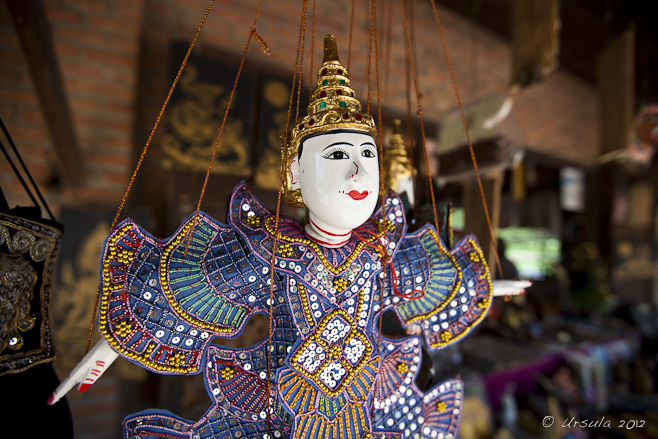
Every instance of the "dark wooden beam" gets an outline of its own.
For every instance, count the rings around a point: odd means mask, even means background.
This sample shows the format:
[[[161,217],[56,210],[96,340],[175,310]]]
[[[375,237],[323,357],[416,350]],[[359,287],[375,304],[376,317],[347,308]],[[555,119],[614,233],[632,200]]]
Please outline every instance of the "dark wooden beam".
[[[47,126],[58,154],[60,165],[60,175],[62,182],[73,189],[80,186],[83,182],[82,163],[70,113],[56,56],[51,31],[42,0],[7,0],[8,4],[35,86]]]
[[[627,147],[628,135],[632,125],[635,105],[634,101],[635,53],[635,33],[634,29],[629,29],[611,40],[605,49],[598,54],[597,66],[601,122],[601,154],[622,150]]]
[[[542,80],[558,67],[559,39],[559,0],[512,0],[512,84],[524,87]]]
[[[494,244],[492,246],[491,236],[485,213],[481,194],[477,183],[472,180],[463,183],[464,204],[465,218],[464,232],[474,234],[477,238],[493,277],[498,278],[498,274],[496,271],[496,261]],[[498,227],[500,216],[501,196],[504,171],[500,169],[493,169],[486,175],[482,175],[482,186],[490,218],[492,228],[495,234]]]

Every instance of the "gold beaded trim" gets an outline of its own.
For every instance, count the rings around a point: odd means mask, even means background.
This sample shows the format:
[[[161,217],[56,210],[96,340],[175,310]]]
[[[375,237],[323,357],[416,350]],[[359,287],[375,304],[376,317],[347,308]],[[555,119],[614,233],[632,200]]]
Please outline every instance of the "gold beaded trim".
[[[359,242],[348,258],[341,264],[337,266],[334,266],[327,260],[319,246],[308,238],[295,238],[283,235],[279,233],[277,240],[282,240],[293,243],[303,244],[313,249],[316,254],[321,261],[324,267],[331,271],[334,275],[338,275],[343,271],[359,256],[361,251],[366,244],[364,241]],[[272,216],[269,216],[264,222],[267,231],[272,237],[274,234],[274,228],[271,223],[276,219]],[[373,221],[377,227],[378,231],[378,235],[381,239],[383,235],[383,228],[378,223]],[[366,238],[367,242],[371,243],[377,238],[371,236]]]
[[[167,275],[168,271],[168,266],[167,262],[170,255],[188,235],[191,228],[195,227],[200,220],[197,218],[185,225],[183,229],[176,237],[163,251],[160,267],[160,278],[162,290],[174,310],[181,316],[189,322],[201,328],[214,332],[227,335],[232,335],[237,332],[235,328],[227,328],[222,325],[216,324],[210,324],[201,320],[189,313],[179,305],[169,284]]]
[[[462,271],[459,266],[454,256],[450,254],[450,253],[439,238],[433,229],[429,228],[428,230],[432,237],[439,247],[441,252],[443,252],[450,260],[452,264],[455,268],[457,272],[457,279],[452,290],[449,295],[444,301],[444,304],[452,300],[457,293],[462,282]],[[407,323],[411,323],[431,317],[431,315],[435,314],[439,311],[437,309],[433,309],[427,313],[416,316],[404,322]]]
[[[100,332],[109,344],[122,355],[153,369],[163,372],[180,373],[188,373],[198,371],[196,366],[180,367],[181,363],[170,365],[164,365],[151,360],[143,354],[137,354],[126,349],[122,344],[118,342],[113,333],[109,331],[108,310],[110,293],[124,288],[125,284],[111,284],[111,277],[109,273],[110,260],[114,260],[128,266],[135,258],[132,252],[130,257],[117,248],[117,242],[123,237],[125,233],[133,227],[132,223],[128,223],[118,229],[109,241],[107,245],[107,255],[103,261],[103,291],[99,313],[99,322]],[[153,349],[150,343],[147,348],[147,356]]]
[[[299,293],[301,297],[303,311],[309,325],[313,327],[313,321],[311,311],[309,307],[309,302],[308,295],[303,285],[299,281],[297,284]]]
[[[300,434],[295,431],[294,438],[317,437],[321,437],[334,438],[339,437],[342,439],[375,439],[368,430],[366,423],[366,415],[363,405],[348,401],[345,406],[344,411],[332,422],[327,421],[323,415],[314,413],[299,416],[303,421],[304,427]],[[356,428],[356,435],[353,435],[350,429],[345,430],[342,426],[348,420],[357,420],[358,418],[360,430],[365,432],[363,436],[358,435],[359,428]],[[315,425],[319,422],[320,426]],[[310,418],[307,422],[304,420]]]
[[[361,386],[350,386],[346,389],[348,393],[354,401],[364,401],[367,397],[367,393],[361,390]],[[376,356],[368,362],[367,366],[369,366],[376,370],[379,368],[380,357]],[[358,372],[364,374],[373,383],[376,377],[370,371],[365,369],[367,365],[364,365],[362,369]],[[356,393],[353,389],[357,389]]]
[[[477,253],[484,267],[485,271],[484,275],[481,275],[480,278],[485,278],[488,285],[489,297],[484,300],[487,309],[484,309],[476,320],[470,323],[469,327],[475,326],[486,316],[488,307],[491,303],[490,297],[491,297],[493,291],[488,266],[480,248],[472,238],[468,238],[468,241]],[[437,348],[455,342],[465,336],[467,332],[466,328],[459,334],[453,338],[447,341],[429,345],[433,348]]]

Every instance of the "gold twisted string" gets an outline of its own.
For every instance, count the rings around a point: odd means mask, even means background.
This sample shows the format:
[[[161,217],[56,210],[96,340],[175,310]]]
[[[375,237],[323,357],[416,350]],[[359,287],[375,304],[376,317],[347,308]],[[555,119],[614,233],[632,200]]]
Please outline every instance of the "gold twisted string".
[[[369,24],[369,45],[368,50],[367,73],[367,113],[370,114],[371,94],[371,76],[372,52],[374,36],[374,28],[375,26],[373,22],[373,0],[370,0],[370,9],[369,14],[366,14],[370,17]],[[380,126],[380,132],[382,127]]]
[[[468,128],[468,124],[465,115],[450,58],[436,6],[434,0],[431,0],[432,7],[439,32],[445,55],[446,61],[450,74],[457,101],[469,148],[470,155],[475,172],[479,190],[491,240],[491,244],[493,248],[499,274],[502,278],[502,270],[497,248],[496,241],[492,226],[482,183],[473,147]]]
[[[315,25],[315,20],[316,0],[313,0],[313,4],[311,16],[311,28],[310,51],[309,80],[309,103],[312,98],[314,78],[314,57]]]
[[[268,400],[268,410],[270,409],[271,393],[270,382],[271,384],[271,366],[273,323],[274,299],[274,279],[276,254],[279,232],[279,224],[281,208],[282,191],[288,158],[287,156],[288,150],[287,144],[290,139],[289,133],[295,92],[295,86],[299,76],[300,87],[297,96],[297,105],[296,124],[299,108],[299,102],[301,95],[302,62],[307,18],[308,1],[304,0],[300,21],[295,61],[285,130],[283,134],[283,150],[280,172],[279,190],[278,190],[272,251],[272,257],[270,263],[270,288],[268,342],[267,347],[267,378]],[[270,415],[268,412],[267,417],[267,429],[269,437],[272,437],[271,432],[271,422]]]
[[[384,207],[383,205],[385,192],[383,173],[383,150],[382,127],[382,106],[380,88],[379,55],[377,37],[377,26],[376,5],[375,0],[371,0],[370,33],[371,31],[370,39],[374,44],[376,88],[378,107],[378,123],[380,128],[378,131],[378,136],[379,172],[380,176],[379,183],[380,186],[379,191],[382,197],[382,215],[384,212]],[[386,281],[386,269],[388,260],[388,256],[385,246],[382,251],[383,262],[381,287],[379,305],[379,309],[381,313],[379,320],[379,327],[377,345],[378,350],[381,341],[382,325],[383,318],[384,292]],[[393,273],[395,268],[391,268]]]
[[[417,115],[419,119],[419,123],[421,130],[421,135],[423,151],[426,169],[433,212],[435,229],[439,234],[438,217],[436,207],[436,203],[429,163],[429,158],[426,145],[426,138],[424,124],[422,114],[422,107],[418,81],[414,61],[414,55],[412,49],[406,10],[405,0],[401,0],[402,11],[404,27],[410,66],[413,79],[414,88],[416,96],[417,108]]]
[[[250,32],[256,40],[260,47],[263,53],[269,56],[271,55],[271,51],[264,40],[257,32],[254,26],[250,30]]]
[[[416,157],[413,153],[414,147],[414,141],[412,115],[411,78],[411,70],[407,68],[405,76],[405,83],[407,111],[406,118],[406,130],[405,143],[411,157]],[[415,27],[414,2],[409,2],[409,20],[411,23],[411,30],[410,34],[411,44],[411,52],[406,44],[405,46],[405,65],[409,65],[409,53],[416,53],[415,46],[415,35],[414,31]],[[428,183],[431,184],[431,179],[429,178],[425,180],[426,193],[429,193]],[[417,191],[417,183],[416,179],[413,179],[413,189],[415,194]]]
[[[263,0],[260,0],[247,40],[232,89],[230,93],[229,98],[214,146],[209,164],[199,198],[195,212],[193,221],[194,225],[198,219],[200,208],[207,186],[214,161],[223,132],[227,118],[235,93],[244,64],[246,57],[252,38],[257,34],[255,30],[262,6]],[[195,227],[191,227],[188,234],[184,255],[186,255],[188,250],[194,228]],[[268,48],[263,40],[260,48]],[[262,40],[259,35],[258,39]]]
[[[185,67],[189,57],[214,3],[214,0],[211,0],[193,38],[189,46],[185,56],[179,68],[159,113],[131,177],[128,185],[120,203],[110,227],[111,230],[117,223],[131,189],[151,143],[155,132],[160,122],[174,90]],[[84,354],[86,355],[89,351],[100,295],[100,287],[99,285],[94,304],[90,327]]]
[[[411,104],[411,73],[410,69],[405,69],[405,80],[406,102],[407,106],[406,129],[406,134],[405,138],[407,145],[408,149],[411,150],[413,143],[412,115]],[[405,66],[409,66],[409,52],[408,47],[405,43],[404,50],[405,62]],[[404,8],[404,4],[402,4],[402,8]]]
[[[347,68],[348,72],[350,71],[350,67],[352,48],[352,40],[353,30],[354,18],[355,4],[355,0],[352,0],[351,4],[350,23],[349,34],[348,53]]]
[[[297,77],[296,109],[295,114],[295,125],[299,120],[299,111],[301,102],[301,91],[303,79],[303,58],[305,46],[306,33],[306,29],[308,17],[308,0],[304,0],[302,11],[302,15],[300,27],[300,33],[302,36],[300,42],[300,55],[298,60],[299,64],[299,73]],[[294,94],[295,84],[290,92]]]
[[[382,83],[383,81],[383,94],[382,107],[384,107],[384,103],[387,102],[390,97],[391,59],[391,46],[393,29],[392,26],[392,2],[384,2],[383,11],[385,20],[383,20],[385,24],[383,27],[382,32],[384,36],[385,43],[383,52],[384,66]]]

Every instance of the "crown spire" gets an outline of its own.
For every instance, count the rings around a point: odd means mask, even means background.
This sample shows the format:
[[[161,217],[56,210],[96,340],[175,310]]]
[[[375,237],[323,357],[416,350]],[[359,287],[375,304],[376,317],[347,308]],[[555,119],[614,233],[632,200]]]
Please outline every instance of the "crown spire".
[[[401,121],[395,118],[393,122],[392,133],[389,142],[384,149],[384,165],[383,163],[385,187],[397,190],[398,183],[401,178],[408,177],[412,177],[416,174],[410,158],[401,131]]]
[[[333,35],[327,34],[324,38],[324,47],[323,60],[323,64],[331,61],[335,61],[340,63],[337,47],[336,40]]]
[[[332,130],[353,130],[362,131],[377,139],[377,132],[373,118],[365,111],[352,88],[347,69],[341,64],[337,49],[336,38],[332,35],[326,35],[324,39],[323,61],[317,73],[317,78],[310,102],[307,108],[307,115],[297,123],[288,137],[284,141],[284,148],[282,152],[285,166],[289,168],[290,163],[296,156],[300,145],[307,136]],[[289,172],[285,172],[286,177],[284,184],[286,199],[291,206],[305,207],[299,189],[293,192]]]

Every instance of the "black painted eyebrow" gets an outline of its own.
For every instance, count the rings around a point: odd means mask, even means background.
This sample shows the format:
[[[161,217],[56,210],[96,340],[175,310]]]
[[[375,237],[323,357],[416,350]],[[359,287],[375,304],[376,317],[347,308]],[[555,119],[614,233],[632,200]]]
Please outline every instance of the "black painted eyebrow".
[[[339,145],[346,145],[351,146],[353,147],[354,145],[350,143],[346,142],[336,142],[334,143],[333,143],[324,148],[323,147],[323,151],[331,147]]]
[[[361,146],[369,145],[375,147],[375,145],[373,143],[369,142],[364,142],[366,143],[362,143]]]

